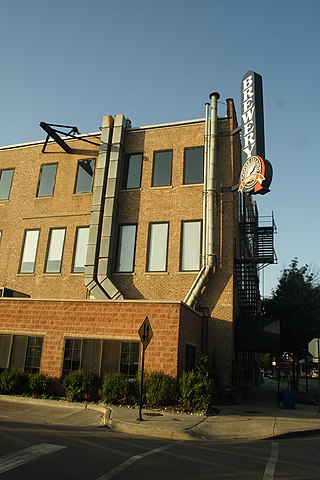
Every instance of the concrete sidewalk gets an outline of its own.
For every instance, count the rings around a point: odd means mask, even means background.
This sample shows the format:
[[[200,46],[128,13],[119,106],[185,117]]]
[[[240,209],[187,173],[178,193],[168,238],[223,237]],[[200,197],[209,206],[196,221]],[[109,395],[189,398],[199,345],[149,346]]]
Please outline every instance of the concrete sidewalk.
[[[239,439],[254,439],[273,438],[281,436],[307,434],[311,432],[320,432],[320,415],[318,405],[311,405],[297,404],[295,409],[285,409],[278,405],[277,396],[277,382],[266,378],[264,383],[255,389],[250,399],[246,399],[239,405],[227,405],[217,406],[219,413],[211,416],[201,415],[193,415],[174,412],[142,409],[143,422],[138,420],[139,412],[137,408],[118,407],[89,404],[71,404],[63,401],[45,400],[18,397],[0,396],[1,413],[6,413],[17,421],[25,419],[34,423],[58,425],[80,426],[92,429],[103,426],[115,431],[138,435],[180,440],[203,438],[222,440]],[[287,388],[285,382],[280,389]]]
[[[110,416],[107,420],[107,425],[114,430],[141,435],[149,435],[175,439],[191,439],[200,438],[223,439],[258,439],[300,434],[300,432],[320,432],[320,417],[318,405],[312,405],[296,404],[296,409],[285,409],[278,405],[278,391],[277,382],[265,378],[265,382],[255,389],[250,399],[244,399],[240,405],[227,405],[219,406],[220,414],[211,416],[195,415],[144,410],[142,412],[143,421],[138,421],[138,410],[124,407],[110,407]],[[286,383],[281,384],[281,390],[286,389]]]

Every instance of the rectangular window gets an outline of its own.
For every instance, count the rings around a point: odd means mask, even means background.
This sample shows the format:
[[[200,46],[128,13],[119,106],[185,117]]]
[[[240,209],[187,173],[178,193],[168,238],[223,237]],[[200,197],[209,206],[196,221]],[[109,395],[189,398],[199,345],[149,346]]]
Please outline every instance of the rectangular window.
[[[9,360],[8,362],[10,352],[11,342],[12,336],[8,334],[0,334],[0,368],[8,368]]]
[[[139,361],[139,350],[140,346],[138,342],[122,342],[121,362],[120,367],[120,372],[132,378],[136,375],[138,371]]]
[[[78,227],[76,233],[76,237],[74,251],[73,263],[72,272],[75,273],[85,273],[85,268],[87,248],[89,235],[89,227]]]
[[[24,335],[0,334],[0,368],[21,369],[27,372],[32,373],[39,372],[40,370],[41,356],[42,352],[43,338]]]
[[[50,229],[49,241],[46,262],[45,273],[61,273],[61,268],[62,258],[64,245],[65,235],[65,228],[59,229]]]
[[[63,365],[63,374],[69,373],[69,372],[80,369],[80,363],[82,343],[81,339],[66,339],[65,344],[64,358]]]
[[[29,337],[26,355],[25,366],[24,370],[30,373],[34,373],[39,372],[40,368],[42,350],[43,342],[43,337]]]
[[[133,272],[134,268],[135,249],[136,241],[136,237],[137,225],[120,225],[119,230],[118,252],[117,259],[116,272]]]
[[[83,370],[94,373],[94,374],[99,375],[100,369],[101,347],[101,341],[88,339],[83,341],[82,350],[81,367]]]
[[[9,369],[23,369],[25,364],[28,342],[28,337],[23,335],[14,335],[13,337],[11,353],[10,358]]]
[[[66,339],[65,344],[63,367],[63,375],[71,371],[81,369],[92,372],[101,377],[110,373],[124,373],[130,377],[134,377],[138,370],[140,350],[140,342],[132,341],[107,340],[89,339]]]
[[[184,177],[183,184],[192,184],[203,183],[204,155],[204,151],[203,147],[196,147],[194,148],[186,148],[184,155]]]
[[[168,237],[169,223],[152,223],[149,227],[149,235],[148,254],[147,271],[151,271],[158,272],[167,270],[167,259],[168,241]]]
[[[153,167],[152,186],[167,186],[171,185],[172,161],[172,150],[164,151],[155,152],[154,155]]]
[[[108,374],[120,372],[120,368],[121,350],[122,342],[113,340],[103,340],[103,349],[101,365],[101,376]]]
[[[201,239],[202,221],[189,221],[187,222],[182,222],[182,229],[181,252],[181,271],[196,271],[200,269],[201,249]]]
[[[3,169],[5,170],[0,170],[0,200],[5,200],[9,199],[9,198],[12,182],[13,177],[14,169]]]
[[[137,154],[130,154],[125,156],[124,172],[122,188],[125,189],[131,189],[140,188],[141,186],[142,164],[143,156],[142,152]]]
[[[82,160],[78,161],[77,172],[76,178],[75,193],[82,193],[91,192],[93,183],[95,164],[95,159],[89,159],[87,160]]]
[[[52,196],[53,194],[55,183],[57,168],[58,164],[43,164],[41,166],[39,180],[38,184],[37,197],[48,196]]]
[[[22,257],[20,267],[20,273],[34,273],[35,265],[36,258],[38,245],[40,230],[26,230],[25,233],[23,249]]]

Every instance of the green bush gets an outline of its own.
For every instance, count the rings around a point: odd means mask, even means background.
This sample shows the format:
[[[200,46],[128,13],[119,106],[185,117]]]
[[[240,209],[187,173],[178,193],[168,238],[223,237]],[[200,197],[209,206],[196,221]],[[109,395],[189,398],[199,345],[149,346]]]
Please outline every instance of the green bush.
[[[210,407],[213,403],[215,395],[215,388],[213,380],[209,376],[207,369],[207,357],[203,357],[200,361],[198,366],[196,369],[189,372],[183,372],[179,381],[179,405],[184,410],[193,412],[202,411],[207,412]]]
[[[28,393],[29,389],[29,377],[27,373],[22,370],[18,369],[12,369],[10,370],[3,370],[0,377],[0,389],[1,393],[11,395],[19,395]]]
[[[66,393],[67,400],[72,402],[81,401],[87,401],[93,399],[95,387],[97,386],[97,377],[91,372],[86,372],[82,370],[77,370],[69,373],[64,377],[62,383]]]
[[[144,392],[145,402],[146,406],[151,407],[164,406],[172,404],[174,400],[174,386],[175,386],[173,378],[166,374],[162,372],[156,371],[151,372],[146,372],[144,375]]]
[[[52,394],[53,388],[52,390],[53,380],[51,376],[41,372],[40,372],[29,375],[29,384],[31,395],[35,397],[42,398],[48,398]]]
[[[119,404],[133,404],[137,402],[138,396],[138,392],[137,381],[129,379],[126,375],[119,373],[112,373],[104,376],[99,392],[101,399],[103,403],[116,405]]]

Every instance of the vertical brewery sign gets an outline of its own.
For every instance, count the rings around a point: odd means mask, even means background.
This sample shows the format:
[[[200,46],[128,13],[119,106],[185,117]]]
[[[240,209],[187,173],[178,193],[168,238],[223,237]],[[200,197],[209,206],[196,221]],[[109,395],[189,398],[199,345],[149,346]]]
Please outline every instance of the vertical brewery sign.
[[[272,177],[272,168],[270,163],[265,158],[264,120],[263,105],[262,76],[250,70],[243,78],[241,84],[242,126],[242,157],[243,165],[240,176],[240,180],[239,191],[246,193],[257,194],[264,194],[268,192]]]

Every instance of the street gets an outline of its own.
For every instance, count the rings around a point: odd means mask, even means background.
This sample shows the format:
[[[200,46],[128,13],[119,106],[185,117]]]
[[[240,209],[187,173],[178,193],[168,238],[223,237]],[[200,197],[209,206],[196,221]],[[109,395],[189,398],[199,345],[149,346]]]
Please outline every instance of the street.
[[[277,440],[273,439],[260,441],[220,441],[214,440],[178,441],[130,436],[112,432],[101,426],[77,427],[66,425],[28,423],[19,419],[14,422],[14,408],[6,415],[3,411],[0,420],[0,475],[2,480],[35,480],[39,479],[52,480],[68,479],[89,480],[127,479],[138,480],[152,479],[156,480],[173,478],[177,480],[206,479],[250,479],[254,480],[291,479],[303,480],[319,478],[320,464],[320,438],[315,436]]]

